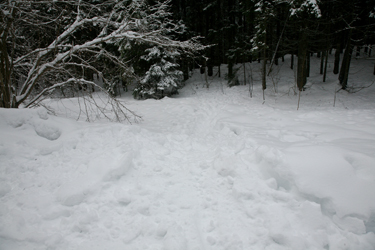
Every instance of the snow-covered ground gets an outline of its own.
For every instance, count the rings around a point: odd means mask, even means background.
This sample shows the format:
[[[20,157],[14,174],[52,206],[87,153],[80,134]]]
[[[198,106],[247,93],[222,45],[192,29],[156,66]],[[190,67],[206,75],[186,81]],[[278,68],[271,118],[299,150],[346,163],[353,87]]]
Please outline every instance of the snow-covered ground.
[[[330,74],[326,83],[322,83],[318,70],[319,59],[314,58],[306,91],[302,92],[298,111],[298,95],[294,95],[294,74],[289,68],[289,59],[270,75],[264,103],[259,81],[260,77],[257,63],[251,64],[254,85],[253,98],[249,97],[249,85],[227,88],[223,78],[209,78],[210,88],[204,88],[204,76],[196,72],[178,96],[159,100],[136,101],[128,94],[122,97],[130,108],[143,117],[143,121],[131,125],[100,121],[89,123],[60,116],[52,116],[43,108],[31,110],[0,110],[0,250],[54,249],[59,250],[152,250],[231,250],[332,249],[374,250],[375,244],[375,85],[353,94],[342,91],[337,93],[334,107],[334,93],[337,86],[335,75]],[[353,60],[350,86],[368,86],[375,80],[372,74],[374,60]],[[64,106],[72,109],[64,114],[75,114],[69,100],[64,100]],[[277,94],[273,88],[272,81],[276,84]]]

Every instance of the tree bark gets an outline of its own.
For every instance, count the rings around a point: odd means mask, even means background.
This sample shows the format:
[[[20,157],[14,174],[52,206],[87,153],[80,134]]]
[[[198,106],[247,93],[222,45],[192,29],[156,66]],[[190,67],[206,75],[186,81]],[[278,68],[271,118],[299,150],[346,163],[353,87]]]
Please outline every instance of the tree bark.
[[[293,71],[294,65],[294,55],[292,52],[291,57],[291,65],[290,67]]]
[[[244,85],[248,84],[247,83],[246,74],[246,62],[243,62],[243,66],[244,76]]]
[[[323,50],[321,53],[319,53],[319,55],[321,54],[322,55],[318,57],[320,57],[321,60],[320,61],[320,74],[323,74],[324,69],[324,65],[325,53]]]
[[[323,77],[323,82],[327,81],[326,80],[327,71],[328,59],[328,49],[325,53],[325,63]]]
[[[346,89],[347,88],[348,78],[350,66],[351,58],[353,50],[353,47],[351,43],[351,38],[352,30],[349,31],[347,46],[346,44],[346,46],[343,58],[340,72],[339,77],[339,81],[342,87],[342,89]]]
[[[308,51],[307,36],[305,32],[301,31],[299,40],[298,55],[297,75],[297,85],[299,90],[302,91],[306,83],[307,73],[307,57]]]
[[[189,78],[189,70],[188,61],[186,59],[182,59],[182,65],[183,77],[184,81],[188,80]]]
[[[263,59],[262,64],[262,86],[263,92],[266,88],[266,76],[267,72],[266,74],[267,58],[267,52],[265,46],[262,51],[263,56],[262,54]]]
[[[356,48],[356,57],[360,57],[360,52],[361,48],[362,47],[358,46]]]
[[[2,17],[4,26],[0,28],[0,34],[3,34],[0,38],[0,107],[9,108],[15,108],[17,107],[16,103],[16,99],[13,86],[12,88],[12,77],[11,79],[13,64],[8,53],[7,43],[7,39],[16,11],[15,6],[11,11],[11,18]]]
[[[233,63],[231,59],[228,59],[228,78],[229,82],[233,79],[234,75],[233,74]]]
[[[211,76],[209,77],[213,76],[213,66],[210,62],[207,67],[208,71],[208,76]]]
[[[311,57],[310,53],[307,53],[307,56],[306,61],[307,59],[306,64],[306,77],[310,77],[310,57]]]
[[[340,55],[340,45],[338,44],[335,51],[335,55],[334,66],[333,72],[334,74],[338,74],[339,73],[339,69]]]
[[[0,42],[0,77],[1,97],[0,107],[9,108],[13,107],[12,101],[12,97],[11,80],[10,76],[11,72],[9,57],[7,51],[6,43],[5,39],[1,39]]]

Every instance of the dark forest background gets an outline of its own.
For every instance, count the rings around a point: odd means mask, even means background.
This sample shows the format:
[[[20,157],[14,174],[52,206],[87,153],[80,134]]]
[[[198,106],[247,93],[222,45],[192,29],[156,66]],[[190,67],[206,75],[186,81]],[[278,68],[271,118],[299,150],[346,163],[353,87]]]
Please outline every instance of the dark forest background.
[[[375,0],[216,0],[169,0],[165,1],[145,0],[79,0],[66,1],[22,0],[12,1],[0,1],[0,107],[18,107],[23,103],[29,106],[46,97],[70,97],[100,89],[114,97],[131,86],[135,98],[142,99],[153,98],[157,99],[177,93],[194,69],[200,68],[201,73],[212,77],[216,66],[215,74],[226,79],[229,86],[238,85],[238,64],[243,67],[242,72],[247,72],[246,63],[260,63],[262,90],[267,88],[266,80],[273,66],[284,60],[285,55],[291,56],[290,67],[296,71],[296,85],[299,91],[303,91],[310,73],[310,56],[320,57],[320,72],[326,79],[328,55],[334,56],[333,74],[337,75],[342,88],[347,90],[351,58],[365,53],[370,57],[375,43]],[[227,70],[220,72],[222,64],[227,65]],[[97,84],[100,77],[102,85]]]
[[[234,78],[233,65],[241,63],[257,61],[266,64],[278,64],[279,60],[283,60],[285,55],[292,54],[291,68],[297,67],[297,82],[298,87],[301,91],[309,74],[309,64],[310,56],[314,55],[321,58],[321,73],[326,75],[325,64],[327,54],[334,54],[335,58],[333,73],[337,74],[343,89],[347,86],[350,59],[354,52],[359,55],[360,51],[372,55],[372,46],[375,42],[375,1],[367,0],[355,0],[351,1],[339,0],[329,0],[317,1],[319,11],[308,1],[273,1],[263,0],[259,1],[239,0],[172,0],[172,9],[175,20],[182,20],[187,28],[186,36],[203,36],[202,42],[207,45],[213,45],[205,50],[203,56],[198,63],[203,74],[205,69],[210,77],[213,73],[213,67],[223,64],[228,64],[228,77],[229,81]],[[182,63],[185,80],[188,76],[188,64]],[[266,74],[266,66],[264,66],[264,77]],[[266,88],[265,81],[263,87]]]

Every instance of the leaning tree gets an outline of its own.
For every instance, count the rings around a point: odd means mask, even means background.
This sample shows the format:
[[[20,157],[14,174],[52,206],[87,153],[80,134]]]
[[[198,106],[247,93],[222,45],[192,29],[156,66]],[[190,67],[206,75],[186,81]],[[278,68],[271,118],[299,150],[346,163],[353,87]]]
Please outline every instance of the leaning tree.
[[[124,74],[131,74],[131,65],[120,59],[120,54],[117,48],[126,41],[131,41],[135,43],[145,43],[162,47],[172,47],[183,53],[191,53],[205,48],[195,38],[183,41],[171,38],[170,34],[175,34],[181,31],[181,25],[173,21],[169,12],[169,0],[163,2],[140,0],[56,0],[52,1],[40,0],[8,0],[0,2],[0,107],[9,108],[28,107],[34,104],[44,96],[55,89],[75,85],[96,85],[87,72],[91,72],[102,76],[104,83],[111,83],[110,74],[102,73],[107,70],[105,65],[109,65]]]

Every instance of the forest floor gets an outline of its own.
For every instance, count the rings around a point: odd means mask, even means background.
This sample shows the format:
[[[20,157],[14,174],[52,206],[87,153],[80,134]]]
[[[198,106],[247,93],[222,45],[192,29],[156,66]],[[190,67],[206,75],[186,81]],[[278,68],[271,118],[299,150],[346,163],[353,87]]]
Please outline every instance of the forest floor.
[[[295,91],[295,74],[289,67],[290,62],[288,57],[285,62],[276,67],[269,78],[264,101],[260,81],[259,64],[247,64],[247,80],[252,80],[253,90],[250,98],[250,84],[228,88],[223,77],[208,77],[209,89],[203,76],[196,71],[177,96],[155,100],[136,101],[128,92],[121,97],[129,108],[142,116],[142,121],[133,124],[108,122],[101,120],[90,123],[73,119],[78,112],[77,99],[45,101],[57,111],[57,117],[43,108],[10,110],[0,109],[0,250],[52,249],[59,250],[152,250],[241,250],[334,249],[375,250],[375,84],[355,93],[337,91],[337,76],[330,73],[325,84],[321,82],[322,77],[319,73],[319,59],[312,58],[311,73],[306,90],[299,95]],[[353,58],[349,85],[352,91],[375,82],[373,60]],[[327,70],[332,71],[332,57]]]

